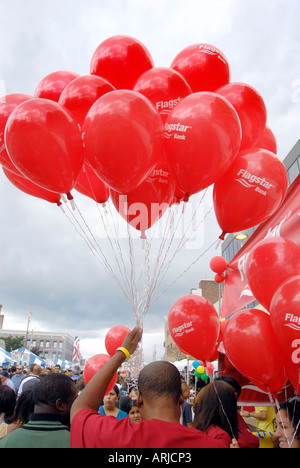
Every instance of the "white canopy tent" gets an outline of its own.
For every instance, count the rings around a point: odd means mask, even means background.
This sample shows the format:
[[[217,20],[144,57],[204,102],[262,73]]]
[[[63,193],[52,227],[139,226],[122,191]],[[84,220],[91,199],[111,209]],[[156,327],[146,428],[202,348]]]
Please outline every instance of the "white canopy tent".
[[[11,357],[10,353],[7,352],[7,351],[0,347],[0,365],[6,365],[10,364],[14,362],[12,358]]]

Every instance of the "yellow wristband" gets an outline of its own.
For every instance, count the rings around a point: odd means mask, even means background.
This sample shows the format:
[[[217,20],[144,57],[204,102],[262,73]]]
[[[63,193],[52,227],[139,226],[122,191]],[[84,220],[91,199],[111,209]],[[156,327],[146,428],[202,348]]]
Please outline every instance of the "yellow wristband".
[[[126,361],[127,359],[128,361],[131,356],[129,352],[126,348],[122,347],[118,347],[116,351],[122,351],[126,357]]]

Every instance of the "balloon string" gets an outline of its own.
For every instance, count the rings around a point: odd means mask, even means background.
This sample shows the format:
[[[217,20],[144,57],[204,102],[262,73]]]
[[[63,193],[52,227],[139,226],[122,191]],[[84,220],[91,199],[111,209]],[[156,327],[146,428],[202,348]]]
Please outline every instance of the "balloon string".
[[[148,278],[148,282],[147,299],[145,307],[144,314],[145,315],[150,306],[151,302],[152,292],[153,294],[154,285],[156,284],[160,271],[160,269],[157,275],[157,271],[158,267],[160,261],[162,257],[163,250],[166,243],[167,235],[167,231],[170,232],[170,227],[173,222],[174,218],[173,216],[170,216],[170,210],[169,208],[167,222],[165,228],[163,238],[160,245],[158,254],[157,254],[151,278],[149,276]]]
[[[156,301],[169,289],[180,279],[190,270],[190,268],[198,262],[203,255],[204,255],[215,245],[216,241],[214,241],[208,248],[197,257],[195,261],[190,264],[172,283],[170,283],[168,287],[163,290],[162,293],[157,296],[154,301]]]
[[[177,248],[168,262],[166,260],[169,253],[175,237],[180,221],[182,221],[182,216],[185,210],[185,203],[182,207],[182,212],[179,217],[167,248],[159,269],[152,291],[156,288],[159,277],[162,275],[160,282],[162,282],[172,263],[176,256],[182,249],[190,238],[199,227],[211,210],[205,216],[196,227],[191,234],[187,237],[185,232],[181,239]],[[198,204],[197,208],[194,213],[192,218],[190,221],[188,226],[186,230],[187,231],[192,223],[204,199],[207,192],[207,188],[203,194],[202,198]],[[172,222],[169,228],[169,233],[171,230],[171,228],[174,224],[174,211],[173,213]],[[161,255],[159,255],[158,260],[160,259]],[[176,206],[176,211],[178,211],[177,208]]]
[[[122,249],[121,249],[116,230],[114,223],[112,223],[115,231],[112,231],[110,223],[109,226],[110,229],[113,234],[114,235],[110,236],[107,230],[107,224],[108,223],[104,222],[103,213],[99,208],[98,203],[95,204],[100,212],[102,223],[105,229],[107,238],[109,241],[112,250],[115,255],[115,259],[122,277],[125,281],[127,294],[129,294],[129,289],[128,276],[125,264],[122,253]],[[96,197],[90,177],[86,168],[83,164],[83,171],[84,171],[88,181],[90,189],[93,195],[94,200],[96,201]],[[114,243],[119,253],[119,257],[116,255],[114,247],[112,243],[111,239],[114,239]],[[122,274],[121,267],[119,263],[119,258],[120,258],[124,272],[124,277]],[[107,206],[108,205],[104,204],[105,209],[105,213],[107,213]],[[107,215],[106,220],[109,220],[109,217]],[[111,216],[111,220],[113,221],[113,216]]]
[[[82,237],[86,244],[89,249],[98,262],[104,269],[108,275],[112,278],[123,293],[130,304],[131,302],[130,296],[127,293],[117,277],[114,273],[105,255],[97,242],[99,249],[96,248],[92,241],[88,236],[84,228],[76,217],[74,212],[70,210],[68,206],[66,205],[67,208],[71,217],[65,212],[64,213],[75,229],[78,234]]]
[[[185,238],[184,242],[183,244],[181,239],[180,245],[177,248],[175,252],[167,264],[165,268],[165,270],[161,279],[162,280],[163,280],[171,265],[175,258],[180,252],[188,241],[192,235],[196,230],[196,228],[190,235],[189,237],[186,237],[184,234]],[[198,229],[200,225],[200,224],[204,222],[206,218],[210,213],[212,211],[212,207],[200,222],[197,227]],[[196,262],[193,262],[188,269],[184,273],[190,269],[190,267]]]
[[[186,231],[184,234],[179,243],[175,252],[172,257],[169,261],[165,272],[163,276],[163,279],[168,270],[170,265],[175,257],[182,249],[194,233],[204,221],[208,214],[212,211],[212,207],[204,217],[198,224],[188,237],[186,235]],[[196,209],[191,220],[190,221],[186,230],[187,231],[192,223],[200,207],[201,206],[207,192],[207,189],[203,194],[202,198],[198,204]],[[173,239],[176,233],[176,229],[173,234]]]
[[[116,228],[113,216],[110,209],[110,205],[109,202],[106,206],[106,215],[104,220],[104,218],[102,210],[100,210],[98,205],[97,205],[105,231],[107,238],[115,258],[115,260],[118,266],[119,271],[125,283],[127,292],[129,295],[130,288],[126,266],[123,256],[122,250],[119,242]]]
[[[175,246],[175,253],[169,258],[174,242],[176,232],[180,224],[181,219],[175,220],[175,210],[170,208],[168,211],[167,222],[164,227],[163,236],[152,268],[150,261],[150,254],[152,250],[153,239],[149,236],[145,239],[144,258],[144,262],[140,266],[142,269],[138,278],[137,273],[137,266],[132,235],[131,226],[127,223],[127,233],[129,249],[129,269],[127,266],[119,240],[113,214],[111,211],[111,203],[108,202],[106,208],[106,214],[104,217],[104,212],[97,207],[101,214],[102,223],[111,249],[114,255],[117,266],[118,275],[116,275],[111,262],[106,257],[100,245],[76,203],[76,212],[69,210],[72,219],[71,221],[76,230],[83,238],[90,250],[104,269],[115,282],[123,293],[131,306],[135,315],[137,324],[142,323],[153,301],[153,295],[156,290],[159,278],[161,277],[160,285],[161,284],[173,260],[183,247],[192,234],[184,233],[177,246]],[[205,252],[201,253],[195,261],[175,280],[164,290],[164,292],[179,280],[211,247],[209,247]],[[209,213],[209,211],[199,222],[195,229],[201,224]],[[193,222],[197,213],[195,211],[189,225]],[[206,190],[197,208],[197,211],[204,198]],[[138,246],[141,251],[141,242],[139,238]],[[153,231],[159,228],[156,222]],[[162,295],[160,294],[155,300],[156,300]]]

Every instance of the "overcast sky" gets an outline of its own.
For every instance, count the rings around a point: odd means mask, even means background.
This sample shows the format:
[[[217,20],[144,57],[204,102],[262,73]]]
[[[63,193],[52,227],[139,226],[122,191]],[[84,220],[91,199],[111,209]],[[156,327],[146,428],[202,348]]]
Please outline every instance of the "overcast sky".
[[[268,112],[267,124],[276,136],[279,159],[283,159],[300,137],[300,34],[298,22],[300,15],[300,4],[298,0],[158,0],[21,0],[0,0],[0,94],[21,93],[33,95],[36,87],[42,78],[53,71],[68,70],[83,75],[88,74],[92,54],[104,39],[117,34],[126,34],[137,38],[148,48],[156,66],[169,66],[177,53],[190,44],[205,42],[222,49],[229,63],[232,81],[244,82],[254,87],[263,96]],[[135,323],[135,314],[115,281],[106,274],[70,221],[58,207],[24,194],[11,185],[1,171],[0,177],[0,299],[5,317],[4,328],[26,329],[27,313],[32,313],[31,328],[38,330],[56,331],[81,337],[81,350],[86,358],[104,350],[104,337],[109,328],[120,324],[132,327]],[[178,253],[157,292],[159,299],[151,305],[144,321],[144,345],[145,360],[151,360],[155,346],[158,358],[163,356],[163,327],[170,308],[177,299],[197,287],[200,280],[214,278],[209,266],[209,259],[218,253],[213,247],[204,255],[207,248],[218,236],[220,231],[211,208],[210,189],[197,212],[199,197],[195,197],[190,208],[198,220],[206,217],[189,244]],[[121,277],[114,259],[119,245],[126,259],[129,253],[129,239],[118,239],[113,251],[104,235],[100,212],[92,201],[76,192],[75,199],[80,212],[92,231],[99,235],[103,252],[119,281]],[[145,252],[138,237],[133,239],[136,276],[143,271]],[[155,239],[151,246],[150,266],[153,270],[161,239]],[[164,292],[198,257],[198,262],[172,286]],[[127,232],[122,223],[116,227],[125,236]]]

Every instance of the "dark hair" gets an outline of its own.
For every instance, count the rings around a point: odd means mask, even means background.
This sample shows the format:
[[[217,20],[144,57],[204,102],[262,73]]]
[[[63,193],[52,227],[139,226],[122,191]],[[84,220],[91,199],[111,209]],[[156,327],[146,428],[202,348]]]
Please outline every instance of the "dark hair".
[[[216,381],[209,384],[200,391],[198,401],[195,410],[194,427],[206,433],[211,426],[217,426],[227,432],[232,439],[234,436],[237,440],[239,429],[238,420],[237,401],[232,387],[223,381]]]
[[[65,402],[67,402],[75,387],[76,388],[75,384],[72,379],[64,374],[48,374],[34,387],[33,392],[34,401],[36,405],[43,404],[55,408],[55,404],[58,399],[61,399]]]
[[[241,393],[241,387],[240,385],[233,377],[229,376],[222,376],[215,378],[214,381],[223,381],[227,383],[232,386],[237,393],[237,399],[238,399]]]
[[[135,407],[139,406],[137,404],[137,400],[130,400],[127,405],[126,408],[126,410],[125,410],[128,415],[129,413],[132,408],[132,407],[137,406]]]
[[[280,409],[285,411],[287,414],[288,418],[295,429],[295,438],[300,441],[300,397],[298,396],[294,396],[286,401],[279,404]]]
[[[5,385],[1,386],[0,387],[0,413],[4,413],[4,418],[6,423],[10,423],[14,410],[16,402],[16,396],[15,391],[11,388]]]
[[[20,396],[17,401],[12,420],[13,423],[19,423],[23,424],[27,423],[31,414],[33,414],[34,410],[34,405],[33,390],[31,389],[23,392]]]
[[[148,400],[162,396],[166,396],[173,399],[174,403],[177,404],[182,394],[181,385],[181,378],[178,369],[172,364],[166,361],[155,361],[145,366],[140,373],[138,379],[138,387],[140,394],[144,396]]]

